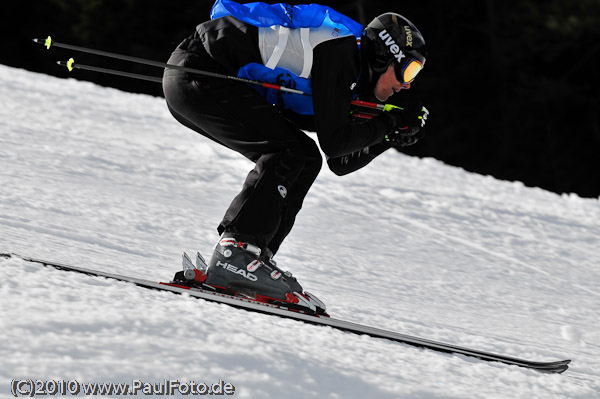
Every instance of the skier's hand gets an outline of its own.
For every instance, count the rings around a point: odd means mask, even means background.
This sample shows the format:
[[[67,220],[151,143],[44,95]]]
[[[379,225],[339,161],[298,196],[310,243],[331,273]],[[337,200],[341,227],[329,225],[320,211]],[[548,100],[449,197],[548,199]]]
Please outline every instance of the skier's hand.
[[[401,109],[395,108],[384,113],[386,117],[393,120],[393,127],[390,133],[385,136],[384,142],[393,147],[403,147],[415,144],[418,140],[424,136],[424,128],[429,114],[428,110],[420,104]]]

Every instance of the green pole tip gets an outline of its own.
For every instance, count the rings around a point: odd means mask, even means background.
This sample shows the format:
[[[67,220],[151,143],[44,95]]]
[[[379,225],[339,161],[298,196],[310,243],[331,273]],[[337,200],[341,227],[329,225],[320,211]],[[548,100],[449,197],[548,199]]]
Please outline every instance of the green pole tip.
[[[47,49],[51,49],[50,48],[52,44],[52,41],[51,36],[48,36],[45,42],[45,45]]]

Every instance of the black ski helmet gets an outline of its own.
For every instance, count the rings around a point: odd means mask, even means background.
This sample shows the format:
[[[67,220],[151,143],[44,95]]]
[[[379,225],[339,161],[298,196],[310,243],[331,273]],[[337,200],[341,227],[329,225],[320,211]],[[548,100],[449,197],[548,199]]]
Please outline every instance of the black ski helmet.
[[[410,59],[418,60],[423,66],[425,64],[427,53],[425,42],[422,34],[409,20],[396,13],[388,12],[377,17],[366,26],[362,34],[361,43],[362,53],[371,69],[378,75],[384,73],[392,62],[397,62],[400,66]]]

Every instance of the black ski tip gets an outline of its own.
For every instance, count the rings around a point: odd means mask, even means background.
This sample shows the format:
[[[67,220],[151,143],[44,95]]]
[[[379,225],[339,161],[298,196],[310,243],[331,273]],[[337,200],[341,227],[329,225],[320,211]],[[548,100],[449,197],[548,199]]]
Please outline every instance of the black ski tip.
[[[570,359],[566,359],[568,360],[559,361],[555,370],[555,373],[561,374],[562,373],[568,369],[571,362],[571,360]]]
[[[561,374],[566,371],[569,367],[568,364],[563,364],[565,365],[558,366],[554,368],[548,369],[535,369],[538,371],[544,373]]]
[[[533,364],[524,367],[530,368],[543,373],[553,373],[560,374],[567,370],[571,362],[570,358],[566,360],[562,360],[553,362],[550,362]]]

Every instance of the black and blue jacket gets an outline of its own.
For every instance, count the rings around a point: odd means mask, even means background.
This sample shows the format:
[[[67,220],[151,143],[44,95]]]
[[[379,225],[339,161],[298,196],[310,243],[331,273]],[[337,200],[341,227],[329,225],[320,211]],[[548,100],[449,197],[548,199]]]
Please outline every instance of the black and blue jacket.
[[[221,65],[224,73],[287,86],[311,93],[312,97],[279,92],[272,89],[256,88],[268,101],[280,107],[284,115],[304,129],[316,131],[321,149],[328,158],[329,167],[337,174],[346,174],[364,166],[388,148],[382,142],[390,127],[382,117],[360,122],[351,117],[351,100],[357,96],[365,100],[372,100],[372,86],[368,70],[361,61],[359,43],[362,27],[351,19],[327,7],[315,4],[290,6],[285,4],[269,4],[261,3],[239,4],[230,0],[218,0],[213,7],[210,20],[197,26],[195,34],[203,44],[205,52]]]

